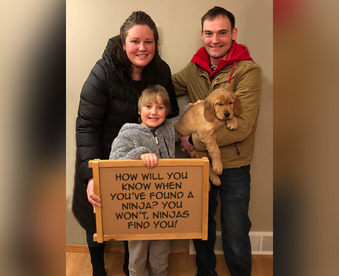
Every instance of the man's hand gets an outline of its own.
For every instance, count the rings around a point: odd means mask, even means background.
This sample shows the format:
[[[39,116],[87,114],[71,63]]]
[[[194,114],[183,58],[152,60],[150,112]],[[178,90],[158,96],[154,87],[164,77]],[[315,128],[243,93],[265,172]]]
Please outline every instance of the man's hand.
[[[182,150],[187,152],[189,154],[191,153],[194,148],[194,147],[188,140],[189,136],[181,136],[180,139],[181,141],[180,146]]]
[[[87,191],[86,189],[88,201],[92,204],[93,208],[93,212],[95,213],[95,207],[101,207],[101,202],[100,204],[101,199],[94,193],[94,187],[93,178],[92,178],[88,180]]]
[[[141,158],[143,162],[148,169],[153,168],[157,166],[158,164],[158,158],[155,154],[151,153],[147,154],[143,154],[142,153]]]
[[[194,103],[189,103],[189,104],[191,107],[194,106],[199,103],[203,101],[204,100],[198,100]]]

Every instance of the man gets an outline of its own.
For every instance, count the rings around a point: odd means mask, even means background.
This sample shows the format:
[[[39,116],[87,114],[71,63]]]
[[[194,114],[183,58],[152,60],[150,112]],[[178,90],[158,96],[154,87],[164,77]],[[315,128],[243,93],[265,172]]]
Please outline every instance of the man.
[[[206,98],[213,90],[222,87],[234,92],[240,100],[244,112],[237,118],[239,125],[238,130],[228,130],[224,124],[217,133],[217,142],[220,148],[223,167],[223,171],[220,176],[221,186],[212,185],[209,196],[208,241],[194,240],[196,254],[197,276],[215,276],[216,259],[214,249],[216,234],[216,222],[214,218],[217,207],[217,194],[219,190],[221,202],[221,224],[223,249],[226,263],[232,276],[250,276],[252,267],[251,256],[251,246],[248,233],[251,227],[248,211],[250,195],[250,163],[252,159],[254,150],[254,141],[260,102],[261,78],[261,69],[252,59],[246,46],[236,43],[237,31],[233,14],[221,7],[214,7],[201,18],[202,26],[201,37],[205,46],[199,49],[185,68],[172,76],[177,96],[189,95],[191,102]],[[195,147],[198,151],[207,149],[195,132],[189,137],[182,137],[181,147],[189,153]]]

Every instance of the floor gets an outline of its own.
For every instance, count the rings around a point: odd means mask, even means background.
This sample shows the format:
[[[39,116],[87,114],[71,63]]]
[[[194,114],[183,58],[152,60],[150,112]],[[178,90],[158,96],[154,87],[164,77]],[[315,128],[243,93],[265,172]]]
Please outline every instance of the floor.
[[[175,254],[170,254],[169,261],[168,276],[193,276],[196,274],[195,255],[173,253]],[[89,253],[66,252],[66,276],[74,276],[78,275],[85,276],[92,276],[92,272]],[[253,255],[252,258],[253,267],[251,276],[273,276],[273,255]],[[113,253],[105,253],[106,272],[108,276],[114,275],[117,276],[125,276],[122,270],[123,261],[125,253],[115,252]],[[223,255],[217,255],[217,264],[216,271],[219,276],[230,276]]]

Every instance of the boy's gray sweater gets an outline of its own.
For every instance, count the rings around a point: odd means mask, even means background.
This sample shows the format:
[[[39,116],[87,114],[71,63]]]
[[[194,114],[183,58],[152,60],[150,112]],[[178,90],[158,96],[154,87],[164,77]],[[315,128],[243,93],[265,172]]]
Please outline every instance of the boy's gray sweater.
[[[177,132],[175,129],[176,124],[184,113],[189,107],[187,104],[183,109],[178,116],[169,119],[165,119],[164,123],[158,127],[153,134],[150,129],[139,124],[133,123],[127,123],[122,126],[117,137],[113,141],[110,154],[109,159],[134,159],[139,160],[142,154],[148,153],[152,153],[156,154],[158,158],[175,158],[175,142],[177,139]]]

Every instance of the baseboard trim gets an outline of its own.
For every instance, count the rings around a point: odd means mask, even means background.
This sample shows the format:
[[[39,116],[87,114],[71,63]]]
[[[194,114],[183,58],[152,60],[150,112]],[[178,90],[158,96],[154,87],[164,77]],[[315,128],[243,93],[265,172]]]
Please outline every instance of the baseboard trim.
[[[249,234],[251,241],[252,251],[252,255],[273,255],[273,232],[258,232],[254,231],[249,233]],[[221,235],[221,231],[216,231],[216,242],[214,250],[215,254],[223,254]],[[194,255],[196,254],[194,245],[192,240],[190,240],[189,245],[189,253],[190,255]]]
[[[75,245],[69,244],[67,245],[66,246],[66,252],[86,253],[88,253],[89,252],[88,247],[87,245]],[[106,244],[105,248],[105,252],[108,253],[123,253],[125,249],[124,250],[124,246],[107,246]],[[171,253],[178,254],[189,254],[189,248],[187,247],[171,247]]]
[[[251,239],[252,249],[252,255],[273,255],[273,232],[254,232],[256,231],[248,233]],[[188,247],[181,247],[175,246],[171,247],[171,253],[178,254],[195,254],[195,247],[191,239]],[[87,245],[77,245],[68,244],[66,247],[66,252],[89,253]],[[112,253],[121,253],[125,251],[124,246],[118,246],[106,245],[105,252]],[[221,241],[221,231],[216,231],[217,238],[216,242],[215,251],[216,254],[223,254],[222,246]]]

